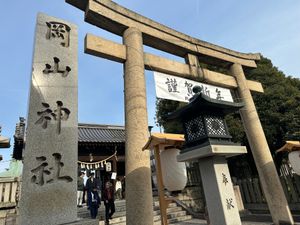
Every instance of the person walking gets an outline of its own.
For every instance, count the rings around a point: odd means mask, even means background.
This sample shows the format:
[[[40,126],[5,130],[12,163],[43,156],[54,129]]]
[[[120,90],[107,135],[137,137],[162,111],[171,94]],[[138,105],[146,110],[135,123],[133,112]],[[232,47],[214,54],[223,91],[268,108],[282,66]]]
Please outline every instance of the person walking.
[[[109,225],[109,219],[112,219],[112,215],[113,215],[115,211],[114,196],[114,190],[113,186],[110,182],[106,182],[105,187],[103,194],[103,199],[105,207],[105,225]]]
[[[84,177],[84,172],[80,172],[80,174],[78,178],[77,189],[77,207],[82,207],[83,198],[84,182],[83,175]]]
[[[83,205],[85,202],[86,207],[88,205],[87,202],[87,191],[86,184],[89,177],[88,178],[86,171],[85,174],[83,177],[84,182],[83,197]]]
[[[121,182],[119,178],[117,178],[115,186],[115,198],[119,200],[123,199],[122,198],[122,186]]]
[[[126,184],[125,177],[126,179],[125,175],[121,181],[122,189],[122,199],[125,199],[125,190]]]
[[[98,213],[98,209],[101,203],[98,191],[100,189],[100,185],[97,179],[95,178],[94,177],[94,173],[90,173],[90,177],[87,181],[86,185],[88,198],[88,209],[90,210],[92,219],[96,219]]]

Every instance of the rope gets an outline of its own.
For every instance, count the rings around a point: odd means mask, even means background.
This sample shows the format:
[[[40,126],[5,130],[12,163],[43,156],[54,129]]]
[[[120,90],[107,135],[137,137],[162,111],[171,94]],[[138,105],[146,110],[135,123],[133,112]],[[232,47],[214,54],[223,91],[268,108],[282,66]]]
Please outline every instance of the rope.
[[[116,152],[112,155],[103,160],[95,162],[87,162],[79,161],[78,159],[78,163],[83,164],[89,165],[100,164],[114,157],[116,157],[117,151],[114,151]]]

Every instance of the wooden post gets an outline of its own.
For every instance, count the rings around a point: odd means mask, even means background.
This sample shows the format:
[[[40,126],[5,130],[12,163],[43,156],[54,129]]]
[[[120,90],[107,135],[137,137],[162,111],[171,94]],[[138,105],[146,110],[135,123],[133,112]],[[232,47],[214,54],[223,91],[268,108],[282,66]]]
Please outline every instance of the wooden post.
[[[165,198],[164,193],[164,187],[162,175],[161,165],[160,156],[160,152],[159,145],[156,145],[154,149],[154,153],[156,165],[155,167],[156,169],[157,182],[158,188],[159,197],[159,201],[161,216],[161,224],[164,225],[168,225],[166,209],[167,207]]]
[[[117,167],[116,156],[115,156],[112,158],[113,162],[113,172],[115,172],[117,176]],[[115,190],[116,180],[115,178],[113,182],[114,188]]]

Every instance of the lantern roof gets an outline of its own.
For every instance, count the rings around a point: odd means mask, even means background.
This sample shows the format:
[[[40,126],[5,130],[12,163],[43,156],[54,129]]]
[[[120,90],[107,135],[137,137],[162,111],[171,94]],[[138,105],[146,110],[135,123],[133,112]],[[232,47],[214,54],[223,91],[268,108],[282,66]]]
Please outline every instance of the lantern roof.
[[[184,135],[182,134],[163,133],[152,133],[148,140],[146,144],[143,148],[143,150],[149,149],[149,150],[153,149],[154,146],[162,145],[166,146],[181,147],[185,141]]]
[[[6,137],[0,135],[0,148],[9,148],[10,146],[10,139]]]
[[[299,151],[300,149],[300,141],[286,141],[286,144],[280,148],[281,149],[276,150],[276,153],[282,152],[286,152]]]
[[[199,94],[195,94],[191,102],[187,105],[174,112],[167,115],[167,119],[170,120],[180,118],[194,114],[198,112],[206,112],[210,113],[217,112],[217,113],[225,115],[236,111],[244,106],[244,102],[230,102],[221,100],[213,99],[206,95],[202,93],[197,93]]]

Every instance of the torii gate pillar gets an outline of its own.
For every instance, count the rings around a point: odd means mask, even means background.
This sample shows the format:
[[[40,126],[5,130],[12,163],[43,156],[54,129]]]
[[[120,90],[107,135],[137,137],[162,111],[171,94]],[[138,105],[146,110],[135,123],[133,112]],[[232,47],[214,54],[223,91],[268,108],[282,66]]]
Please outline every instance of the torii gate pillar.
[[[272,217],[275,224],[293,224],[294,222],[282,187],[278,176],[276,170],[269,148],[267,141],[260,122],[252,96],[248,87],[246,84],[246,79],[243,70],[242,66],[239,64],[233,64],[231,67],[231,72],[234,77],[235,75],[238,85],[238,90],[240,98],[242,98],[246,106],[240,110],[240,114],[242,118],[247,137],[249,142],[259,175],[261,183],[269,208]]]
[[[151,178],[150,159],[149,152],[145,151],[141,151],[148,139],[149,134],[148,129],[148,123],[146,97],[146,89],[144,71],[144,56],[142,34],[137,28],[128,28],[123,35],[123,41],[126,47],[126,60],[124,64],[124,68],[125,112],[125,124],[126,136],[125,145],[126,175],[126,199],[131,199],[126,202],[126,224],[135,225],[153,225],[153,206],[152,195]]]

